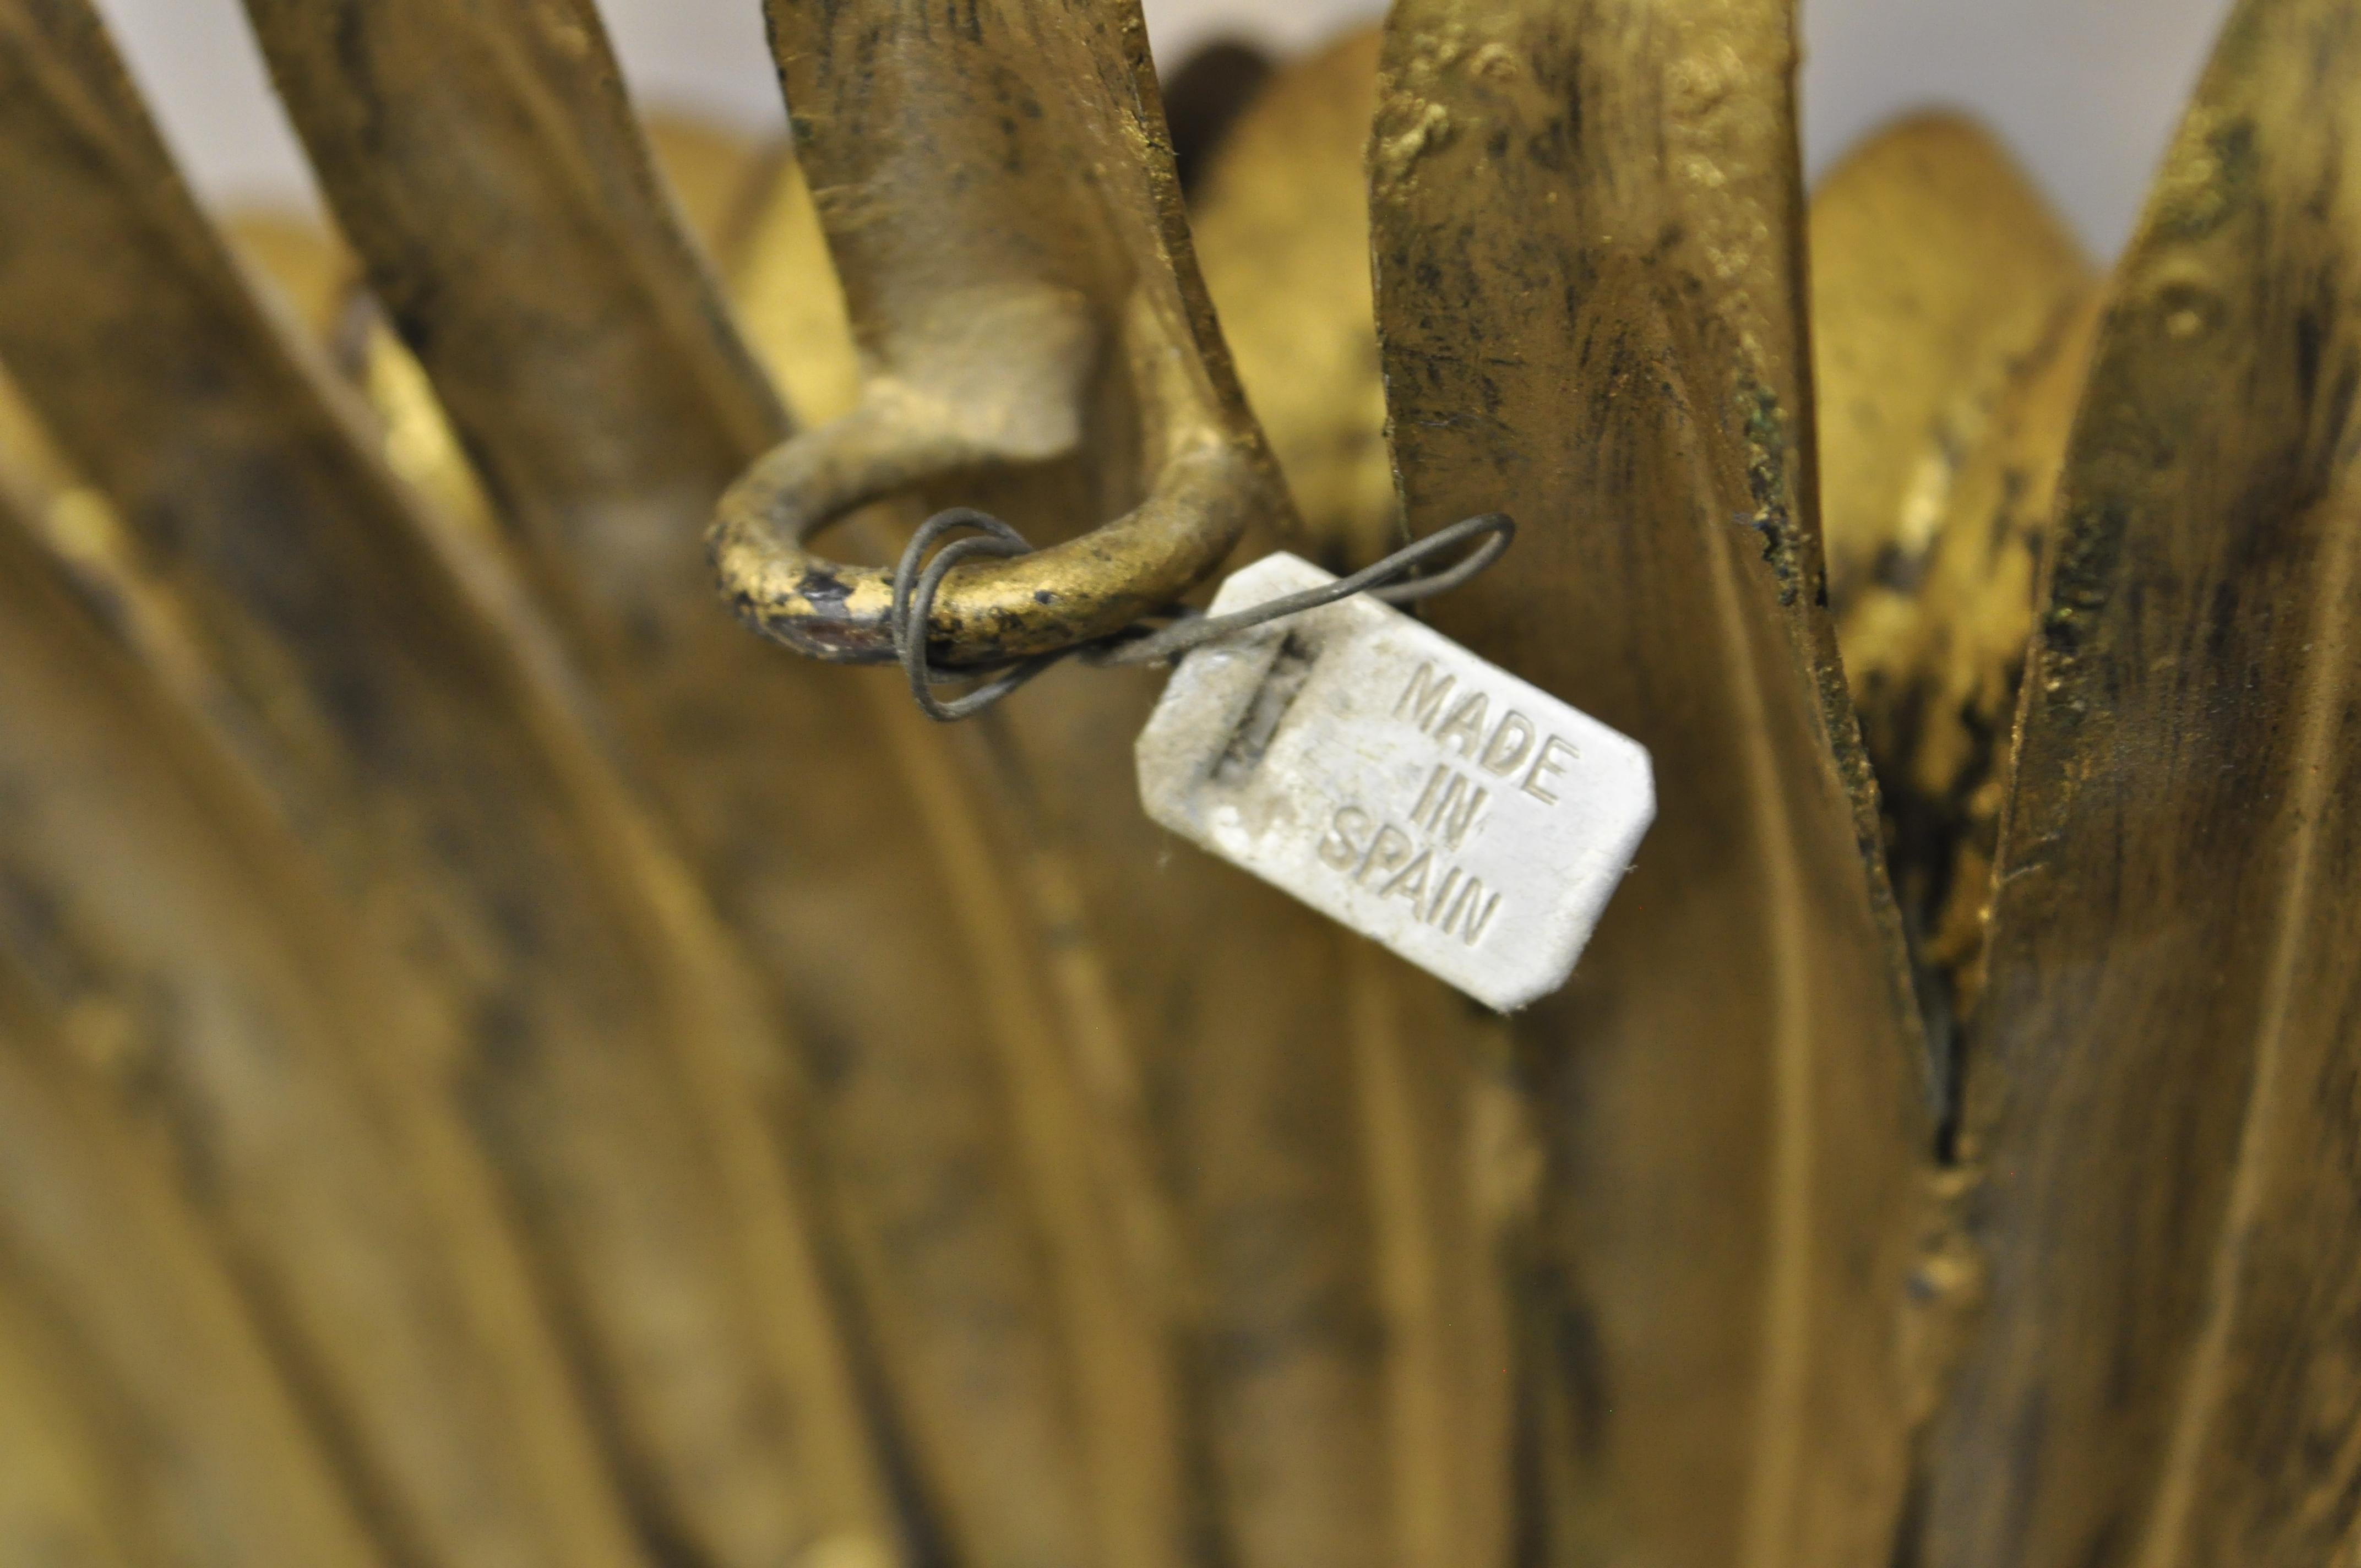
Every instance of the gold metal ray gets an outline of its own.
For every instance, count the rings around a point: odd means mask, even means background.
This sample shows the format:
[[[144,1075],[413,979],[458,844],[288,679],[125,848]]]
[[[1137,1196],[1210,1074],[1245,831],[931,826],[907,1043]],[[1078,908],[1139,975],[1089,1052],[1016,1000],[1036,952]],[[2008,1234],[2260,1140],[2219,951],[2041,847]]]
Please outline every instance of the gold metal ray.
[[[882,1379],[934,1525],[979,1561],[1082,1562],[1104,1541],[1126,1562],[1165,1562],[1183,1531],[1163,1310],[1122,1273],[1123,1205],[1090,1162],[1093,1111],[1071,1061],[1052,982],[948,738],[929,735],[895,682],[809,666],[749,638],[713,595],[700,535],[720,491],[786,429],[656,184],[588,5],[258,4],[257,27],[342,223],[500,501],[521,554],[617,717],[627,766],[659,805],[814,1047],[815,1134]],[[776,280],[781,290],[834,289],[824,274]],[[387,134],[400,136],[403,159],[379,155]]]
[[[430,523],[467,536],[462,551],[510,558],[482,481],[423,369],[386,320],[383,310],[366,287],[357,258],[321,224],[272,214],[233,211],[222,216],[223,230],[241,256],[297,307],[297,318],[338,368],[363,391],[375,418],[369,426],[374,446],[387,467],[423,501],[423,514]]]
[[[0,8],[0,202],[40,215],[0,255],[0,353],[74,464],[104,488],[200,637],[231,702],[203,711],[221,740],[261,779],[368,926],[412,959],[466,1033],[446,1087],[481,1133],[566,1307],[605,1439],[629,1465],[642,1522],[720,1562],[771,1563],[824,1545],[874,1552],[893,1537],[794,1179],[755,1110],[774,1093],[778,1036],[731,947],[586,737],[577,685],[500,562],[424,517],[370,457],[349,398],[258,302],[179,182],[91,15],[77,4],[10,0]]]
[[[860,400],[862,367],[844,295],[829,254],[827,236],[800,163],[790,155],[776,161],[747,222],[720,247],[730,301],[750,345],[801,424],[825,423],[851,412]],[[844,525],[851,531],[862,527],[857,519]]]
[[[130,1135],[70,1061],[71,1047],[30,995],[13,959],[0,954],[0,1323],[17,1354],[37,1354],[119,1468],[123,1490],[109,1501],[126,1509],[112,1521],[149,1561],[204,1568],[244,1568],[257,1563],[301,1563],[328,1568],[381,1568],[386,1563],[233,1283],[162,1170],[156,1152]]]
[[[1281,517],[1287,502],[1231,371],[1196,270],[1136,0],[994,0],[950,14],[914,0],[849,5],[776,0],[770,7],[774,45],[796,124],[796,152],[816,193],[866,356],[863,397],[852,412],[774,450],[725,500],[711,543],[727,594],[750,622],[807,655],[855,663],[891,659],[889,571],[822,563],[803,548],[811,532],[866,501],[981,467],[1036,465],[1071,455],[1091,439],[1098,393],[1117,394],[1144,495],[1114,521],[1019,559],[968,564],[946,579],[932,629],[946,664],[975,664],[1103,637],[1173,601],[1216,567],[1252,521]]]
[[[68,591],[12,510],[0,506],[0,667],[10,698],[0,709],[0,942],[79,1061],[188,1173],[188,1205],[215,1231],[258,1317],[269,1322],[299,1383],[322,1399],[380,1528],[407,1549],[454,1561],[620,1566],[639,1561],[490,1176],[435,1077],[450,1060],[452,1033],[418,1003],[413,981],[368,947],[251,785],[188,725],[171,689],[123,653]]]
[[[244,261],[258,269],[277,286],[277,297],[291,307],[297,322],[319,341],[331,341],[345,325],[359,284],[357,262],[338,239],[310,215],[271,207],[255,207],[222,214],[220,226]]]
[[[1811,313],[1822,503],[1830,601],[1848,680],[1883,795],[1893,875],[1925,976],[1938,1055],[1974,999],[2000,793],[2048,512],[2088,345],[2098,281],[2070,236],[2008,157],[1980,127],[1951,115],[1919,115],[1876,134],[1828,175],[1810,203]]]
[[[2247,0],[2235,8],[2112,285],[2064,473],[1999,846],[1988,991],[1970,1055],[1964,1155],[1986,1173],[1974,1214],[1992,1259],[1991,1309],[1934,1445],[1924,1561],[1939,1568],[2316,1564],[2352,1550],[2361,1406],[2349,1348],[2361,1309],[2353,1085],[2361,1068],[2361,696],[2356,690],[2361,585],[2361,14],[2342,0]]]
[[[1384,1317],[1354,1026],[1339,1002],[1352,993],[1356,942],[1278,893],[1169,839],[1138,811],[1130,748],[1156,694],[1137,673],[1075,668],[1045,675],[1031,696],[969,724],[1001,756],[1001,785],[1024,809],[1021,868],[1035,913],[1061,941],[1059,981],[1077,1019],[1098,1023],[1077,1037],[1083,1067],[1106,1102],[1139,1128],[1174,1217],[1179,1279],[1170,1318],[1198,1425],[1186,1438],[1210,1494],[1202,1502],[1233,1560],[1247,1568],[1343,1568],[1385,1559],[1392,1529]]]
[[[2016,165],[1980,126],[1952,115],[1922,115],[1873,134],[1829,171],[1809,204],[1810,300],[1825,547],[1830,599],[1849,665],[1861,649],[1875,659],[1882,592],[1909,597],[1942,532],[1960,469],[1984,439],[1999,400],[2096,280],[2078,246]]]
[[[1556,1560],[1869,1567],[1890,1560],[1913,1396],[1901,1350],[1931,1140],[1920,1026],[1877,844],[1876,806],[1824,607],[1814,487],[1790,7],[1776,0],[1706,6],[1675,0],[1399,0],[1389,20],[1371,168],[1378,309],[1394,449],[1414,533],[1493,508],[1520,519],[1519,543],[1500,567],[1436,605],[1434,623],[1477,652],[1643,740],[1654,753],[1660,813],[1637,864],[1566,990],[1517,1019],[1549,1151],[1533,1308],[1552,1360],[1536,1424],[1560,1434],[1546,1538]]]
[[[1943,990],[1929,1004],[1950,1032],[1971,1029],[1982,990],[1992,881],[2026,646],[2037,610],[2036,585],[2050,542],[2055,495],[2099,320],[2101,291],[2084,293],[2021,363],[2012,384],[1992,410],[1985,437],[1961,465],[1916,597],[1922,609],[1906,629],[1892,606],[1864,617],[1892,616],[1882,631],[1864,627],[1861,663],[1848,667],[1861,696],[1864,734],[1894,828],[1891,850],[1899,888],[1914,922],[1927,984]],[[1953,1082],[1945,1098],[1956,1109],[1957,1046],[1945,1053]]]

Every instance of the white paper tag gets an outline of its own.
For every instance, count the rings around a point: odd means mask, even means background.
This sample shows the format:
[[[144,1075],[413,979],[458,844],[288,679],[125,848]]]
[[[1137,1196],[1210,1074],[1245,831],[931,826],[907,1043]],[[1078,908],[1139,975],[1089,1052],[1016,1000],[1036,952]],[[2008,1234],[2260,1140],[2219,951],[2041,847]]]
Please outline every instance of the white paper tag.
[[[1273,622],[1192,652],[1178,666],[1135,748],[1143,805],[1153,820],[1307,903],[1495,1009],[1512,1012],[1563,986],[1654,814],[1650,758],[1638,743],[1481,659],[1402,612],[1364,594]],[[1276,554],[1235,573],[1224,584],[1209,613],[1226,613],[1335,580],[1293,554]]]

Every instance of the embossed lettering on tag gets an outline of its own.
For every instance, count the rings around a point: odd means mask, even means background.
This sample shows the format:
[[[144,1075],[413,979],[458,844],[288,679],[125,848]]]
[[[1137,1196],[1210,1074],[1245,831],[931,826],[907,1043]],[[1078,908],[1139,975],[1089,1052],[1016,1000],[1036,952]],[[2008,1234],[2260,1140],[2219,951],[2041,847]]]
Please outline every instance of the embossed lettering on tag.
[[[1562,986],[1654,815],[1650,758],[1640,744],[1484,661],[1404,613],[1364,595],[1259,627],[1190,653],[1178,666],[1136,749],[1143,804],[1153,820],[1296,896],[1497,1010],[1512,1012]],[[1333,581],[1331,575],[1290,554],[1273,554],[1232,576],[1211,608],[1218,615]]]

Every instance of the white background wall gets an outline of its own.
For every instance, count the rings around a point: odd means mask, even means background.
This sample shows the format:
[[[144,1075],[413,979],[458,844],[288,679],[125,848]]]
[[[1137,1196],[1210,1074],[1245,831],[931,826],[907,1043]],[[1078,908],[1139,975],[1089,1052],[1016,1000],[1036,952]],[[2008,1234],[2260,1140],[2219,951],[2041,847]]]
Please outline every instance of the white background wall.
[[[1994,124],[2103,255],[2118,247],[2134,218],[2145,182],[2229,0],[1803,0],[1806,56],[1804,87],[1806,161],[1815,173],[1860,134],[1900,110],[1932,104],[1969,107]],[[236,0],[99,0],[182,157],[209,192],[225,201],[308,201],[303,168],[255,59]],[[748,129],[781,123],[755,0],[601,0],[630,77],[646,102],[701,112]],[[1381,0],[1144,0],[1160,56],[1170,62],[1210,38],[1228,34],[1295,49],[1382,9]]]

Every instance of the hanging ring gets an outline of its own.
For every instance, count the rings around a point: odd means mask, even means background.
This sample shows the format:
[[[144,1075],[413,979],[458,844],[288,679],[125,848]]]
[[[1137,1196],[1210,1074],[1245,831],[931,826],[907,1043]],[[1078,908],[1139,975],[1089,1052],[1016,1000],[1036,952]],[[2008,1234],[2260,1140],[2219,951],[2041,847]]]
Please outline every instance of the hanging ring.
[[[1137,508],[1090,533],[1035,551],[961,550],[939,579],[927,633],[937,662],[950,668],[981,669],[1098,641],[1174,603],[1224,559],[1270,487],[1254,458],[1237,444],[1209,434],[1159,466],[1151,492]],[[807,550],[810,537],[863,505],[996,460],[957,438],[932,437],[858,410],[842,419],[792,438],[757,461],[723,499],[707,543],[724,597],[752,629],[807,656],[839,663],[887,663],[900,658],[894,630],[895,586],[892,568],[832,563]]]

